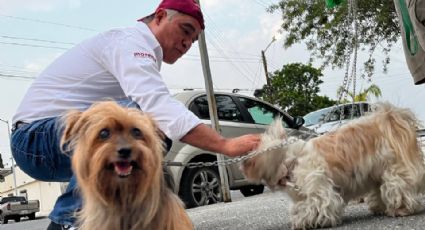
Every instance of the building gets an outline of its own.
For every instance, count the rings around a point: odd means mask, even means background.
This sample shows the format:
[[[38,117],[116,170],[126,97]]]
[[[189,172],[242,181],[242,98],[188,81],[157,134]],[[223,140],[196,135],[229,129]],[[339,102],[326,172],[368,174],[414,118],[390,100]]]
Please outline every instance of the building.
[[[25,196],[30,200],[39,200],[40,204],[40,212],[35,215],[40,216],[47,216],[53,208],[57,198],[61,193],[61,183],[55,182],[44,182],[38,181],[32,178],[23,172],[19,167],[15,166],[16,184],[17,191],[18,195]],[[6,196],[15,194],[14,184],[14,179],[12,171],[9,167],[8,169],[0,169],[0,175],[3,175],[6,179],[2,182],[0,182],[0,196]]]

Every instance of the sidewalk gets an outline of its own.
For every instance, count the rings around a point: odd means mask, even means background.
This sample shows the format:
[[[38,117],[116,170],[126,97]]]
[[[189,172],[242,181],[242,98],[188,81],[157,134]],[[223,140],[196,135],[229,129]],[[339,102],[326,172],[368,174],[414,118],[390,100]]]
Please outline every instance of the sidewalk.
[[[286,194],[279,192],[272,193],[268,192],[263,194],[229,203],[221,203],[187,210],[197,230],[227,229],[230,230],[274,230],[291,229],[289,214],[289,209],[291,202],[289,198]],[[371,214],[365,204],[353,204],[346,207],[342,225],[329,229],[333,229],[354,230],[352,229],[365,230],[387,229],[390,230],[397,229],[404,230],[406,229],[413,230],[425,229],[425,211],[413,216],[394,218],[383,216],[375,216]],[[425,204],[425,199],[422,200]]]
[[[266,192],[263,194],[246,198],[236,198],[233,202],[227,203],[222,203],[190,209],[187,210],[196,230],[220,230],[224,229],[233,230],[290,230],[289,209],[291,202],[287,196],[280,192]],[[383,216],[373,216],[368,210],[365,204],[355,204],[347,207],[343,219],[343,224],[337,227],[329,229],[350,230],[420,230],[425,229],[425,211],[413,216],[394,218]],[[12,224],[0,225],[0,230],[45,230],[50,221],[48,218],[31,221],[23,221],[19,223],[10,222]],[[421,201],[425,204],[425,198]]]

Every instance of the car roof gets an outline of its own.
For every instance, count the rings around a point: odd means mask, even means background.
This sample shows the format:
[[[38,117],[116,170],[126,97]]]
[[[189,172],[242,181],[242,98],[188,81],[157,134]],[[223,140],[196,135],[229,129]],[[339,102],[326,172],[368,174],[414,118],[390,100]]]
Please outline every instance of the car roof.
[[[327,107],[317,110],[311,112],[305,115],[306,117],[306,115],[318,112],[325,110],[328,110],[336,106],[338,107],[347,106],[345,105],[360,104],[370,104],[369,102],[365,101],[360,101],[362,102],[357,102],[351,103],[353,102],[341,104],[337,105],[339,106],[335,105]]]
[[[173,94],[173,97],[180,101],[184,103],[191,101],[192,101],[192,98],[206,94],[206,91],[202,90],[189,90],[181,92],[180,92]],[[294,118],[291,115],[279,108],[267,102],[254,97],[249,96],[236,93],[232,93],[219,91],[214,91],[214,94],[227,95],[232,96],[243,97],[251,99],[257,101],[259,101],[272,107],[278,110],[286,115],[290,118]]]

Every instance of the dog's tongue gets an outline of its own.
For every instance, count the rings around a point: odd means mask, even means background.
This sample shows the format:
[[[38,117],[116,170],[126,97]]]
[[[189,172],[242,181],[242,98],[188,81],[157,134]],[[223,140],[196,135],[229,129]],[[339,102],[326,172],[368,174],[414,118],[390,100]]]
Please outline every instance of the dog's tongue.
[[[115,171],[119,176],[124,177],[130,175],[132,171],[133,166],[132,166],[130,162],[124,161],[120,162],[118,162],[114,163],[114,167]]]

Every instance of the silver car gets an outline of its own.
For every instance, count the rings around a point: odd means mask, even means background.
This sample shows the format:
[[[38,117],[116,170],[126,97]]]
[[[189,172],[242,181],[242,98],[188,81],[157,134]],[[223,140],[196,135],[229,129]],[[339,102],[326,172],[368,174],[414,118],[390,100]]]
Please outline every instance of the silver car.
[[[368,102],[357,102],[353,103],[342,104],[337,106],[333,106],[314,111],[307,114],[303,117],[305,121],[304,126],[312,130],[314,130],[319,134],[323,134],[332,131],[336,130],[337,128],[351,120],[358,118],[370,112],[371,106]]]
[[[226,137],[234,137],[251,133],[263,133],[269,124],[278,116],[281,116],[283,125],[292,132],[299,132],[299,130],[309,131],[302,126],[304,122],[303,117],[298,117],[294,118],[283,111],[266,102],[250,97],[242,95],[229,93],[215,93],[215,97],[217,105],[217,110],[221,134]],[[192,168],[173,166],[168,166],[168,172],[170,173],[174,183],[174,192],[179,195],[188,208],[216,203],[222,200],[221,196],[220,179],[217,167],[200,167]],[[172,148],[165,157],[165,161],[186,163],[193,162],[213,162],[218,160],[215,154],[180,142],[173,142]],[[180,101],[206,124],[211,126],[207,97],[205,92],[201,91],[186,91],[181,93],[175,94],[175,98]],[[239,164],[231,164],[226,166],[228,174],[230,189],[235,190],[239,189],[244,196],[249,196],[262,193],[264,189],[264,185],[256,185],[248,183],[239,169]]]

